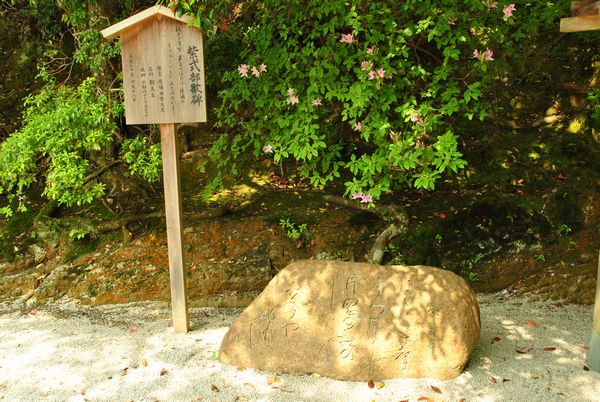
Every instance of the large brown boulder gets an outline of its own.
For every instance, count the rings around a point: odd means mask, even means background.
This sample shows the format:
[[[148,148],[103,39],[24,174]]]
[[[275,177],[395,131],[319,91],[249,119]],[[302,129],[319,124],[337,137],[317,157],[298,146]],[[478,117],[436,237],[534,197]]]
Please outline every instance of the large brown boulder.
[[[449,271],[425,266],[383,266],[361,263],[310,260],[292,263],[276,275],[262,293],[253,301],[233,324],[222,342],[219,355],[220,362],[243,368],[251,367],[280,372],[318,373],[322,375],[345,380],[365,381],[373,379],[429,377],[444,380],[458,376],[466,365],[479,338],[480,326],[479,306],[475,295],[464,279]]]

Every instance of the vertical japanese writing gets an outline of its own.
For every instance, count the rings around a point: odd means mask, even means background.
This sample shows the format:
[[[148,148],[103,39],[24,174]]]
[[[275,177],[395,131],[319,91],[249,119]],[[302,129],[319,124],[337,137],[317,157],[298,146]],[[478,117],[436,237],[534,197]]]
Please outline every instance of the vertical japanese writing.
[[[375,295],[372,300],[370,306],[369,328],[371,333],[371,344],[375,343],[376,337],[379,330],[379,321],[382,315],[386,308],[383,302],[382,298],[383,290],[381,285],[377,283],[374,289]],[[378,282],[384,278],[378,277]]]
[[[157,82],[158,91],[160,108],[161,113],[165,113],[165,93],[163,81],[163,73],[162,66],[156,66],[157,78],[156,82]]]
[[[183,37],[181,28],[178,24],[175,29],[176,29],[177,39],[177,47],[176,45],[179,78],[179,82],[183,84],[184,80],[184,75],[183,52]],[[182,103],[185,102],[186,98],[185,90],[183,85],[180,85],[179,97]]]
[[[141,92],[143,100],[143,108],[145,117],[148,118],[149,113],[148,92],[146,81],[146,70],[142,66],[140,70]]]
[[[137,100],[137,96],[136,77],[136,70],[133,55],[130,54],[128,58],[128,68],[130,84],[129,86],[130,90],[129,94],[131,95],[131,100],[134,104]]]
[[[151,98],[155,98],[156,91],[155,90],[155,81],[154,77],[153,68],[152,66],[149,66],[147,72],[149,81],[148,82],[149,86],[149,90]]]
[[[285,292],[288,294],[288,306],[287,321],[282,327],[285,337],[289,337],[292,332],[296,331],[301,327],[294,320],[298,310],[297,299],[300,289],[290,289]]]
[[[355,337],[351,335],[351,331],[357,323],[359,310],[357,306],[359,300],[356,298],[357,288],[357,276],[351,276],[347,278],[345,288],[345,298],[342,304],[342,308],[345,310],[342,322],[342,328],[341,333],[337,335],[339,350],[340,350],[339,355],[343,360],[353,360],[354,356]]]
[[[197,46],[193,45],[190,45],[187,50],[190,60],[189,67],[190,65],[190,81],[191,103],[194,104],[201,104],[203,95],[201,85],[202,80],[198,54],[199,50]]]
[[[174,74],[175,66],[174,53],[173,48],[171,42],[168,45],[168,93],[169,101],[173,114],[175,111],[175,104],[176,100],[175,89],[175,83]]]

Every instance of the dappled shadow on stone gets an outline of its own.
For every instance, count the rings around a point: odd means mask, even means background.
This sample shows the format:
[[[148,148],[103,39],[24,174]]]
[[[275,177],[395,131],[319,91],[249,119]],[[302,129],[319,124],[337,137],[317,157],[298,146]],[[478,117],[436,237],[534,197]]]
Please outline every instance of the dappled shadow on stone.
[[[292,264],[278,274],[259,297],[250,305],[233,325],[221,344],[220,361],[240,367],[253,367],[286,372],[314,372],[331,377],[348,380],[420,377],[447,379],[456,377],[464,368],[478,340],[480,327],[479,308],[474,294],[463,279],[448,271],[430,267],[418,266],[411,267],[399,266],[385,267],[369,264],[326,261],[301,261]]]

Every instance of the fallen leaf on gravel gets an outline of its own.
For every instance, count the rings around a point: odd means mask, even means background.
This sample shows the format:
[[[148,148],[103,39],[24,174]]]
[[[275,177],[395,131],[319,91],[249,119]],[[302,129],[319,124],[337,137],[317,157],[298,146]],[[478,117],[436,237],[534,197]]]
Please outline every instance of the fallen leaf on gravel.
[[[204,399],[204,397],[200,396],[196,398],[196,401],[203,401]]]
[[[561,303],[557,303],[553,305],[558,308],[564,307],[565,306]]]
[[[498,337],[494,337],[493,339],[492,337],[492,343],[499,342],[502,340],[502,339]]]
[[[134,328],[131,328],[130,331],[133,335],[135,333],[138,331]]]
[[[112,322],[110,322],[106,324],[108,328],[112,328],[113,326]]]
[[[533,321],[528,321],[527,324],[529,326],[535,327],[538,325]]]
[[[243,396],[237,396],[235,400],[235,401],[246,402],[250,400],[247,397]]]
[[[163,376],[169,373],[168,372],[167,370],[163,368],[160,372],[160,376]]]
[[[275,376],[271,378],[267,381],[268,386],[269,385],[271,385],[275,383],[276,382],[280,381],[280,378],[276,376]]]
[[[490,380],[492,383],[496,384],[497,382],[496,378],[495,377],[491,377]]]
[[[459,402],[465,402],[465,398],[462,398],[457,401]]]
[[[409,402],[409,400],[407,399],[403,399],[405,400],[401,400],[398,402]]]
[[[423,396],[422,396],[418,398],[418,401],[422,401],[433,402],[435,401],[431,398]]]
[[[86,388],[82,389],[80,393],[82,394],[80,395],[86,395],[86,390],[84,389]]]
[[[380,383],[377,383],[377,388],[380,389],[384,387],[386,385],[382,382],[378,382]]]
[[[211,390],[214,392],[220,392],[220,389],[216,386],[213,384],[211,386]]]
[[[141,364],[146,367],[148,366],[148,363],[146,359],[143,359]]]
[[[128,369],[130,368],[126,367],[128,368],[124,368],[122,371],[121,375],[124,376],[128,374]]]
[[[432,385],[430,386],[433,391],[439,394],[443,393],[442,392],[438,387]]]
[[[375,385],[373,381],[374,380],[369,380],[367,384],[369,388],[373,389]]]
[[[522,350],[516,349],[516,352],[520,354],[526,354],[529,352]]]
[[[586,365],[583,366],[584,371],[590,371],[590,368]]]
[[[553,351],[557,349],[556,347],[546,347],[542,349],[545,351]]]

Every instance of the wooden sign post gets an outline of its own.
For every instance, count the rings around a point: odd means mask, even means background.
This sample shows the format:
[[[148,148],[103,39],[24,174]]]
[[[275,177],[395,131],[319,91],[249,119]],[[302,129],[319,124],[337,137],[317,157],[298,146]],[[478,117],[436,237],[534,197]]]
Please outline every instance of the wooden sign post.
[[[153,6],[102,31],[103,37],[110,39],[120,36],[122,57],[126,124],[160,124],[168,247],[173,321],[175,332],[188,332],[189,324],[183,254],[182,209],[178,163],[178,145],[175,123],[206,122],[206,116],[202,33],[195,27],[190,26],[192,19],[186,16],[178,17],[167,7]]]
[[[578,1],[572,1],[571,6],[572,17],[562,18],[560,22],[560,32],[580,32],[600,29],[600,0],[580,0]],[[589,367],[593,370],[600,373],[600,255],[599,255],[594,312],[592,326],[592,333],[589,351],[587,355]]]

